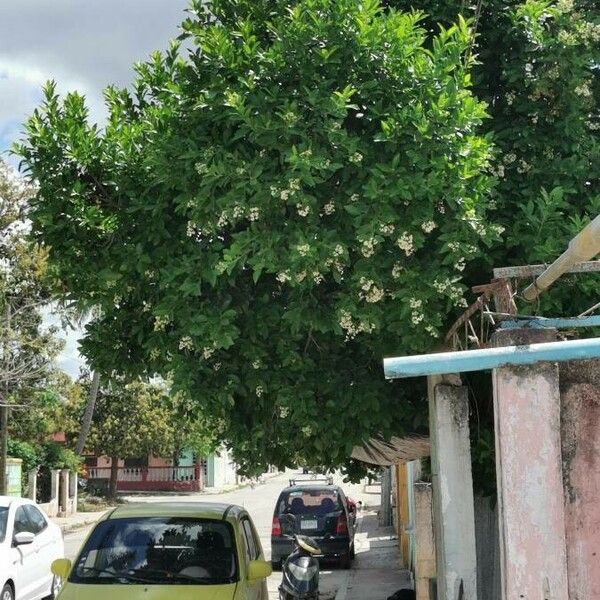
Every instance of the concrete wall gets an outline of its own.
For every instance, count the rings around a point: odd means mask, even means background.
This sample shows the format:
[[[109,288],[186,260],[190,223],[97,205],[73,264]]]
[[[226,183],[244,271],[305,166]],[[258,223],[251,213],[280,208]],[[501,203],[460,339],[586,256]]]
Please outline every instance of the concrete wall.
[[[477,600],[477,581],[473,491],[470,446],[468,397],[466,388],[460,385],[460,378],[443,378],[428,377],[429,405],[434,522],[437,557],[437,584],[439,600]]]
[[[236,465],[232,460],[228,450],[223,447],[219,452],[207,458],[207,468],[208,474],[206,487],[220,488],[231,485],[235,485],[237,476],[236,471]]]
[[[560,371],[562,450],[565,496],[567,553],[570,600],[588,600],[600,598],[600,361],[579,361],[561,365]]]
[[[436,553],[433,520],[432,483],[414,483],[415,516],[415,534],[416,542],[414,567],[416,598],[420,600],[435,600],[435,595],[434,591],[436,576]]]
[[[565,541],[565,516],[561,466],[560,403],[557,365],[553,363],[542,363],[529,366],[509,366],[495,369],[493,373],[496,451],[502,580],[502,598],[506,600],[525,599],[538,600],[567,600],[567,565]],[[555,331],[534,332],[504,331],[494,335],[495,346],[555,340]]]

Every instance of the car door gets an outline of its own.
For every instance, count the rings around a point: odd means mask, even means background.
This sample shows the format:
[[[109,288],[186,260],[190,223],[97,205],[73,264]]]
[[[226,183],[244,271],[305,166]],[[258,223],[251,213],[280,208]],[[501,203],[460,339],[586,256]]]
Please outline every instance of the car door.
[[[30,525],[30,530],[36,537],[35,543],[37,546],[37,567],[39,574],[36,596],[41,597],[47,596],[51,589],[52,578],[53,578],[50,568],[53,561],[57,558],[62,558],[56,554],[56,548],[58,543],[57,534],[54,528],[50,529],[47,519],[37,507],[33,505],[26,505],[24,506]]]
[[[11,545],[10,558],[16,573],[15,591],[16,600],[34,600],[37,596],[39,589],[39,581],[42,575],[42,571],[39,559],[37,542],[35,541],[31,544],[17,546]],[[15,535],[22,532],[31,532],[32,527],[27,514],[23,505],[18,505],[12,515],[12,540]]]
[[[265,586],[265,582],[261,580],[255,581],[247,581],[248,567],[249,563],[253,560],[259,560],[261,553],[260,548],[257,544],[252,526],[248,517],[243,517],[240,522],[240,527],[243,546],[244,568],[244,572],[246,593],[242,600],[268,600],[263,594],[263,589]]]

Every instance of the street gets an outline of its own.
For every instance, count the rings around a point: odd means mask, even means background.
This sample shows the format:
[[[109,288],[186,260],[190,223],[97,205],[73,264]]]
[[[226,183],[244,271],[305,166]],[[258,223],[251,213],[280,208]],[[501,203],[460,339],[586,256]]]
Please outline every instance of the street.
[[[288,485],[291,472],[267,479],[264,484],[257,485],[254,489],[247,487],[223,494],[204,494],[173,496],[158,496],[128,497],[127,501],[162,502],[172,500],[179,502],[222,502],[240,505],[247,509],[254,521],[267,559],[270,559],[270,540],[273,510],[280,491]],[[321,572],[321,588],[323,600],[333,599],[338,589],[343,593],[350,585],[352,571],[342,570],[325,563]],[[366,535],[360,533],[361,529],[360,525],[356,540],[357,559],[354,568],[363,568],[368,569],[379,562],[380,550],[371,551],[371,544]],[[363,485],[343,484],[339,479],[336,483],[342,485],[348,496],[363,501],[364,509],[378,504],[379,499],[377,495],[363,493]],[[91,528],[86,528],[65,536],[65,548],[67,557],[73,560]],[[281,573],[275,572],[268,580],[269,598],[276,599],[278,586],[281,578]],[[398,567],[396,542],[391,540],[386,549],[385,560],[391,559],[391,568]],[[390,584],[391,592],[396,591],[398,583],[395,581]],[[387,598],[387,592],[384,593],[382,599]]]

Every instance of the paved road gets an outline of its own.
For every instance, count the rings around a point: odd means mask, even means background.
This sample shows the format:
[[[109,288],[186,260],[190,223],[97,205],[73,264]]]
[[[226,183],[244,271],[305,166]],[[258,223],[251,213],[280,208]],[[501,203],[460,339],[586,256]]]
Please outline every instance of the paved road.
[[[257,485],[254,489],[248,487],[222,494],[208,494],[176,496],[177,501],[190,502],[206,501],[223,502],[241,505],[251,514],[259,534],[266,556],[270,560],[270,539],[273,510],[280,491],[287,485],[290,477],[290,473],[267,479],[264,484]],[[349,571],[339,569],[329,570],[331,567],[325,566],[322,572],[321,583],[322,596],[323,600],[334,597],[336,590],[347,583]],[[65,536],[65,545],[67,558],[74,559],[91,527]],[[277,599],[277,590],[281,577],[281,573],[273,573],[268,583],[270,598]],[[347,494],[357,498],[361,496],[361,486],[344,485]],[[139,498],[139,501],[149,502],[166,501],[173,497],[153,497],[145,496]]]

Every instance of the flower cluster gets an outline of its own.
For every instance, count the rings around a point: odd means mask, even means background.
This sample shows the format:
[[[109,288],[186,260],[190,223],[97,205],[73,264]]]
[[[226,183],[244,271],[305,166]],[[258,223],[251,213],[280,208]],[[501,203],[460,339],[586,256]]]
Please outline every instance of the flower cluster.
[[[434,221],[425,221],[425,222],[421,224],[421,229],[426,233],[431,233],[437,226],[436,222]]]
[[[361,253],[365,258],[369,258],[375,254],[375,249],[378,243],[378,241],[374,238],[370,238],[363,241],[361,247]]]
[[[193,339],[189,336],[183,336],[179,341],[179,349],[182,350],[193,350],[194,346]]]
[[[310,250],[310,245],[306,243],[295,246],[298,253],[302,256],[307,256]]]
[[[301,203],[297,203],[296,207],[298,213],[301,217],[305,217],[309,214],[311,209],[309,205]]]
[[[202,349],[202,354],[204,359],[206,360],[210,359],[213,354],[214,354],[215,350],[214,346],[210,347],[207,346]]]
[[[258,385],[255,389],[255,393],[258,398],[262,397],[264,393],[264,388],[260,385]]]
[[[334,213],[335,211],[335,205],[333,201],[331,201],[324,205],[323,211],[324,210],[325,215],[330,215]]]
[[[284,271],[277,273],[276,279],[281,283],[285,283],[291,279],[291,277],[289,271]]]
[[[395,262],[393,266],[392,271],[392,277],[395,279],[399,279],[403,270],[404,267],[399,262]]]
[[[253,222],[258,220],[260,215],[260,209],[257,207],[253,207],[251,208],[250,208],[248,216],[249,220]]]
[[[376,303],[382,300],[385,296],[385,291],[377,286],[375,285],[373,281],[362,277],[360,281],[361,288],[361,292],[359,293],[359,297],[369,303]]]
[[[155,317],[154,324],[154,331],[164,331],[169,323],[170,323],[170,317],[167,315],[159,315]]]
[[[360,332],[370,333],[375,329],[374,325],[366,322],[362,322],[355,324],[351,314],[345,310],[341,310],[339,322],[340,326],[346,333],[346,340],[354,339]]]
[[[415,248],[414,245],[413,236],[405,231],[397,240],[397,244],[400,249],[404,251],[407,256],[409,256],[414,253]]]
[[[360,152],[356,152],[351,155],[349,159],[351,163],[355,164],[359,164],[363,161],[363,156]]]
[[[395,226],[392,224],[381,224],[379,230],[380,228],[380,233],[384,235],[391,235],[393,234],[395,230]]]

